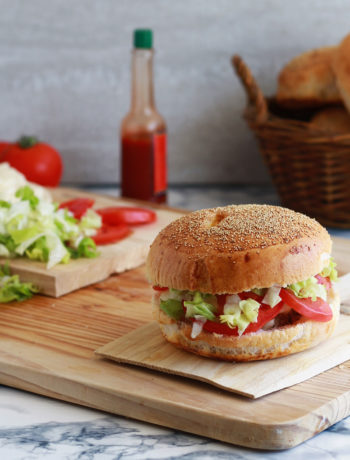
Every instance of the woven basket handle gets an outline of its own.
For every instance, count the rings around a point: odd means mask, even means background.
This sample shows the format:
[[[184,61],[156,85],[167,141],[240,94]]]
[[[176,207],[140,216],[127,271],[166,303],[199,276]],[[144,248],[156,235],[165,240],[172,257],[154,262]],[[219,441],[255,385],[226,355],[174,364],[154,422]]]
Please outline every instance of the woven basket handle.
[[[232,58],[232,64],[234,68],[244,87],[248,97],[249,104],[255,106],[256,116],[256,123],[262,123],[266,121],[268,117],[268,112],[267,103],[265,98],[260,88],[252,75],[250,70],[241,57],[235,54]]]

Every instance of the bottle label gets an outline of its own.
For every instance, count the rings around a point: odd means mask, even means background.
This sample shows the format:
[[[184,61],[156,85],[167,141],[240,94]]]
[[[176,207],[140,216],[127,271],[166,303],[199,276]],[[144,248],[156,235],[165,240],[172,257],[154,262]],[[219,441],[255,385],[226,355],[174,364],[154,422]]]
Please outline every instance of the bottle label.
[[[154,193],[158,193],[163,192],[167,189],[167,174],[166,151],[167,137],[166,132],[162,134],[156,134],[153,136],[154,154],[154,162],[153,166],[154,170]]]

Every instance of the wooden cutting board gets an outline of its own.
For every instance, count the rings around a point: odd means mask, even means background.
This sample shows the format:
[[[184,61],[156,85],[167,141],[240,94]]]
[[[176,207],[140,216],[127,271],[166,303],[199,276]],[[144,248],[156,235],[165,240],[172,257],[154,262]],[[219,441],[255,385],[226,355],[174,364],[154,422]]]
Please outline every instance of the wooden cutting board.
[[[118,414],[244,446],[262,449],[285,449],[300,443],[350,414],[350,362],[345,363],[302,383],[255,400],[236,395],[204,383],[100,359],[94,354],[94,350],[152,320],[150,300],[152,291],[147,284],[143,266],[109,278],[101,282],[70,293],[58,299],[37,295],[25,303],[0,306],[0,383],[36,393]],[[350,241],[337,239],[335,243],[335,254],[343,273],[350,272]],[[101,198],[101,203],[115,203],[112,198]],[[68,191],[62,199],[72,196],[72,192]],[[174,211],[174,217],[179,215]]]
[[[94,354],[94,350],[152,320],[150,301],[151,291],[145,279],[144,267],[140,267],[56,299],[38,295],[25,303],[0,306],[0,383],[55,398],[149,422],[244,446],[262,449],[285,449],[297,445],[350,414],[350,361],[345,363],[302,383],[255,400],[236,395],[204,383],[140,368],[119,364],[99,358]],[[339,257],[343,272],[350,272],[350,241],[336,239],[335,252]]]
[[[67,264],[60,264],[48,270],[44,263],[30,260],[21,257],[9,261],[12,272],[19,275],[23,281],[29,281],[38,287],[41,293],[54,297],[58,297],[72,291],[107,278],[111,273],[119,273],[140,266],[145,262],[150,244],[161,229],[177,218],[181,216],[182,212],[152,205],[157,213],[157,221],[147,225],[134,227],[131,235],[117,243],[99,247],[100,256],[93,259],[82,258],[77,260],[72,260]],[[121,205],[132,206],[140,204],[134,200],[118,199],[66,188],[52,189],[54,201],[61,202],[78,197],[89,197],[95,199],[95,208]],[[9,260],[0,258],[0,264]],[[151,206],[142,202],[142,206],[149,207]]]

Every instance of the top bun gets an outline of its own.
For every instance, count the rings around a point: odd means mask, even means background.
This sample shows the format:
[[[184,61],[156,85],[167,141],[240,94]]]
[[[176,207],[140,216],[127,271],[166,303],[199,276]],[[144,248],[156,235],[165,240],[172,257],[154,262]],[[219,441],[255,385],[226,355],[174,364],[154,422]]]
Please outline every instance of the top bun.
[[[194,212],[174,221],[160,232],[151,246],[147,261],[147,274],[151,284],[183,290],[198,291],[211,294],[236,293],[257,288],[289,284],[306,279],[320,272],[328,264],[327,255],[331,250],[331,240],[327,231],[316,220],[282,207],[263,205],[233,205],[231,206],[207,209]]]

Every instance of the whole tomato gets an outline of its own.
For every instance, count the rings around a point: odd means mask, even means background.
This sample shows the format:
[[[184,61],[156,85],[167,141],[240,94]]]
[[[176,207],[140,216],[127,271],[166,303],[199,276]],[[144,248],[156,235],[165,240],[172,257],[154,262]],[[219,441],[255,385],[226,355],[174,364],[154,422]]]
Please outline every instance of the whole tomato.
[[[63,171],[63,163],[60,154],[52,147],[45,143],[39,142],[37,138],[32,136],[22,136],[19,141],[10,145],[4,152],[2,160],[9,163],[13,167],[25,175],[26,179],[35,183],[45,186],[50,186],[54,187],[59,184]]]
[[[6,151],[11,144],[10,142],[4,141],[0,141],[0,163],[4,161],[4,158],[3,160]]]

